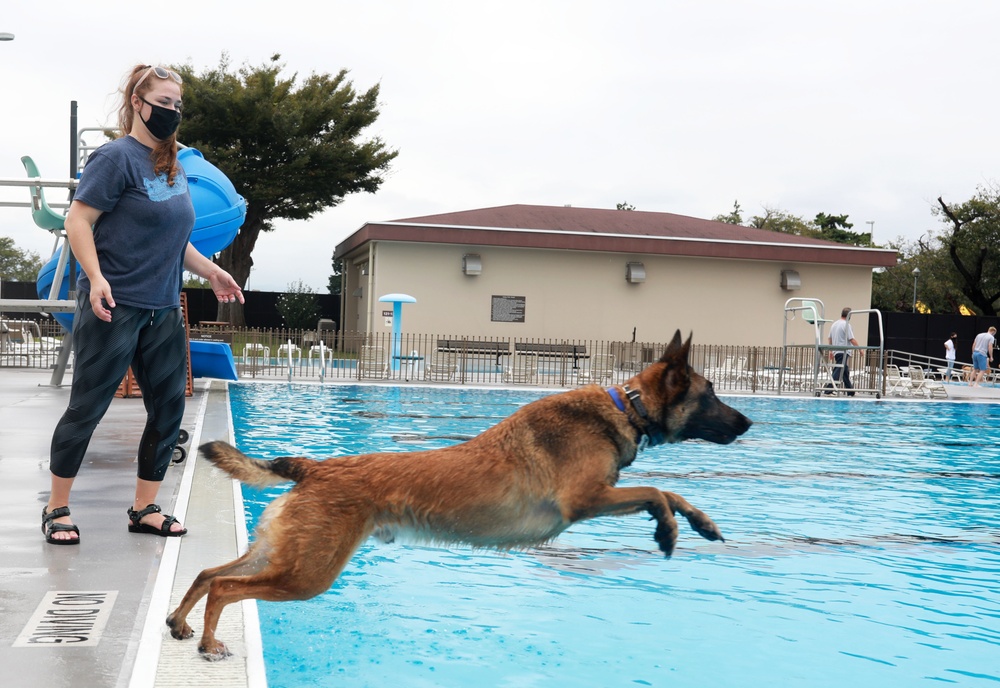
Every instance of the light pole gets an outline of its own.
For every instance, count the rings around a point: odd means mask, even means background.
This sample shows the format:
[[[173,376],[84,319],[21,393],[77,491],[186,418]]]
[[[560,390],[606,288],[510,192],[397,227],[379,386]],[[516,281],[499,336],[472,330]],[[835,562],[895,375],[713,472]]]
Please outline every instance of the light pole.
[[[874,227],[875,221],[866,221],[866,223],[869,227],[870,241],[873,246],[874,244]]]
[[[917,295],[917,284],[920,273],[920,269],[917,267],[915,267],[912,272],[914,279],[913,304],[913,312],[916,313]]]

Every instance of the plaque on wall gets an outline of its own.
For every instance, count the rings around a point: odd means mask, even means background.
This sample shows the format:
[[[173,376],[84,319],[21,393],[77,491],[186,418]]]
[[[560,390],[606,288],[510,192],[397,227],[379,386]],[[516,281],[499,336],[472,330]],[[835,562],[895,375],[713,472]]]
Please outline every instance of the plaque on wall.
[[[525,307],[526,297],[520,296],[492,295],[491,308],[491,320],[494,322],[525,322]]]

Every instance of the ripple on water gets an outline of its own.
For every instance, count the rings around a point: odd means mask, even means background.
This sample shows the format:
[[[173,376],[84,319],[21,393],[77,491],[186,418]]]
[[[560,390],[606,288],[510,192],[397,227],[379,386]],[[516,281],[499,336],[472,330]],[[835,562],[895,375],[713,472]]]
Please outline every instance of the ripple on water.
[[[1000,598],[993,592],[1000,575],[1000,535],[995,523],[1000,494],[1000,407],[956,403],[914,404],[733,397],[725,399],[756,422],[744,439],[724,447],[694,442],[648,450],[622,476],[621,485],[651,484],[678,492],[715,518],[728,542],[706,543],[682,524],[678,549],[670,561],[656,551],[650,522],[641,516],[597,519],[576,525],[545,547],[511,553],[366,541],[328,593],[308,602],[259,604],[270,686],[457,685],[536,686],[559,685],[780,685],[845,686],[995,685],[1000,678]],[[304,455],[319,458],[378,451],[408,451],[449,446],[481,432],[542,393],[527,391],[249,384],[230,387],[240,449],[258,457]],[[284,488],[244,491],[249,524]]]

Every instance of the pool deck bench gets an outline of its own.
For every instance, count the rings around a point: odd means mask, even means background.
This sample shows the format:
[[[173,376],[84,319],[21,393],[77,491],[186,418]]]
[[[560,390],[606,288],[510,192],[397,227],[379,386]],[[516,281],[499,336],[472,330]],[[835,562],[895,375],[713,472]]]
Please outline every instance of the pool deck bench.
[[[495,365],[501,366],[501,356],[510,356],[510,341],[478,340],[456,339],[437,339],[436,348],[437,353],[455,354],[461,357],[470,357],[495,359]]]
[[[515,355],[533,355],[541,359],[548,359],[557,361],[572,359],[574,369],[579,367],[578,362],[589,358],[586,344],[515,342]]]

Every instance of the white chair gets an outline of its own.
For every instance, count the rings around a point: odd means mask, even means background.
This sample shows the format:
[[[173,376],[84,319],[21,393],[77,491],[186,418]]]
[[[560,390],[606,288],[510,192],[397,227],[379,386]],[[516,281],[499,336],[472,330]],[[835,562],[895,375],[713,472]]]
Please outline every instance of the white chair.
[[[533,354],[518,354],[514,356],[512,365],[505,371],[502,377],[504,382],[519,384],[531,384],[537,381],[538,362],[537,364],[538,356]]]
[[[301,348],[289,342],[278,347],[276,353],[277,354],[276,363],[279,367],[291,365],[296,366],[301,363]]]
[[[914,394],[918,393],[929,398],[949,398],[945,386],[941,383],[926,376],[924,370],[918,366],[911,366],[909,370],[909,375],[911,382],[911,386]]]
[[[270,348],[264,344],[253,342],[249,342],[245,344],[242,356],[242,364],[247,365],[263,366],[270,364]]]
[[[363,345],[358,360],[359,378],[382,379],[388,377],[388,367],[385,351],[382,346]]]
[[[326,347],[322,342],[316,342],[306,350],[306,356],[310,369],[321,366],[330,360],[330,349]]]
[[[458,373],[457,355],[453,352],[438,353],[432,361],[427,364],[424,369],[424,379],[428,381],[453,381]]]
[[[911,380],[907,377],[903,376],[898,366],[893,364],[886,365],[886,394],[896,396],[912,396],[913,390]]]
[[[596,354],[591,357],[588,368],[579,370],[577,374],[577,380],[578,384],[604,384],[614,379],[616,357],[612,354]]]
[[[9,321],[2,324],[0,328],[0,355],[5,359],[16,360],[23,357],[27,366],[32,366],[32,357],[40,355],[42,351],[42,344],[36,341],[29,327],[26,327],[15,321]]]

